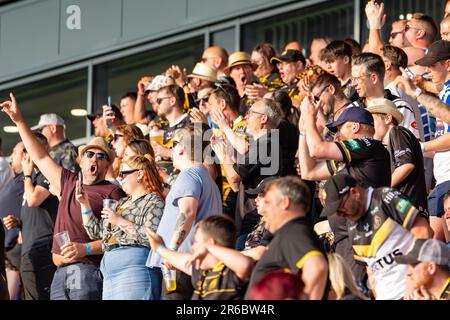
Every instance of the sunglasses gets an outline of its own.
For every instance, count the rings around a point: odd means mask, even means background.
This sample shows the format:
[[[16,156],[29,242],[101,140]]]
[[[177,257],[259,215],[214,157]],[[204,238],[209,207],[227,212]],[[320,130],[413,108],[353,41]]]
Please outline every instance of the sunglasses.
[[[420,30],[420,28],[413,27],[407,24],[406,25],[404,30],[405,32],[408,31],[410,29]]]
[[[322,95],[328,88],[328,86],[324,86],[326,87],[322,88],[318,95],[319,96],[313,96],[314,102],[317,103],[319,102]]]
[[[113,136],[113,140],[116,142],[120,137],[123,137],[123,135],[119,134],[114,134]]]
[[[130,174],[135,172],[139,170],[137,169],[132,169],[134,170],[123,171],[119,172],[118,177],[122,179],[123,179]]]
[[[172,97],[173,96],[167,96],[169,97],[165,97],[157,98],[156,100],[157,104],[161,104],[161,103],[164,99],[168,99]]]
[[[202,97],[203,98],[198,99],[198,103],[202,102],[204,103],[208,103],[209,97],[209,95],[206,95]]]
[[[174,149],[180,142],[181,141],[172,140],[172,149]]]
[[[393,39],[399,34],[401,34],[405,31],[400,31],[396,32],[392,32],[390,35],[390,38]]]
[[[103,153],[96,153],[92,151],[86,151],[84,154],[86,157],[91,158],[95,155],[96,159],[100,160],[104,160],[108,159],[108,158],[107,154]]]

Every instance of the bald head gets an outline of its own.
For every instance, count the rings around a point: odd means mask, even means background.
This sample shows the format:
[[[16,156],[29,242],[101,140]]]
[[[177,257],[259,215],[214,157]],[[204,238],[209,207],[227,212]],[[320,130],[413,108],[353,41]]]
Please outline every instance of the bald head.
[[[211,46],[204,50],[203,54],[202,55],[202,62],[218,70],[219,71],[221,71],[227,66],[228,62],[228,53],[223,47],[217,46]]]

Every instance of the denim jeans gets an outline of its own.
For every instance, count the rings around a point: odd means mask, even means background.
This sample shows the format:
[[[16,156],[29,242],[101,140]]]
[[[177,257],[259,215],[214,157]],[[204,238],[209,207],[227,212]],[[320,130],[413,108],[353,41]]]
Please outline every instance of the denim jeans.
[[[50,291],[50,300],[100,300],[102,291],[102,277],[99,268],[95,265],[79,263],[58,267],[54,275]]]
[[[104,278],[103,285],[103,300],[158,300],[161,293],[162,276],[160,268],[149,268],[145,265],[149,254],[150,249],[145,247],[121,246],[105,253],[101,262],[100,268]]]

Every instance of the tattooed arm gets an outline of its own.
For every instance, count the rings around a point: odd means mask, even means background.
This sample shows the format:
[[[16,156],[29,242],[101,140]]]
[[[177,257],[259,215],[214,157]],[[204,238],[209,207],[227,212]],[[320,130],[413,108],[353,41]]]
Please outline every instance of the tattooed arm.
[[[178,200],[178,205],[180,212],[177,219],[175,229],[171,239],[169,243],[170,248],[174,248],[178,249],[189,233],[195,221],[198,205],[198,199],[191,197],[183,197]]]
[[[417,101],[421,104],[432,114],[436,117],[442,119],[444,122],[449,123],[450,121],[450,106],[446,104],[441,101],[437,97],[432,94],[425,92],[424,91],[417,99]]]

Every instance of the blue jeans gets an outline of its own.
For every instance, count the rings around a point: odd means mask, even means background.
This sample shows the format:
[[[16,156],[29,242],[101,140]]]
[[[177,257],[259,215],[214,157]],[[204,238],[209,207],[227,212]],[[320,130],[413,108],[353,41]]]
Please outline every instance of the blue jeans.
[[[50,291],[50,300],[100,300],[102,291],[102,277],[99,268],[94,265],[80,263],[76,263],[58,268],[54,275]]]
[[[149,268],[145,265],[149,254],[150,249],[146,247],[121,246],[105,253],[102,260],[100,269],[104,277],[103,284],[103,300],[159,300],[161,293],[162,276],[160,268]]]

